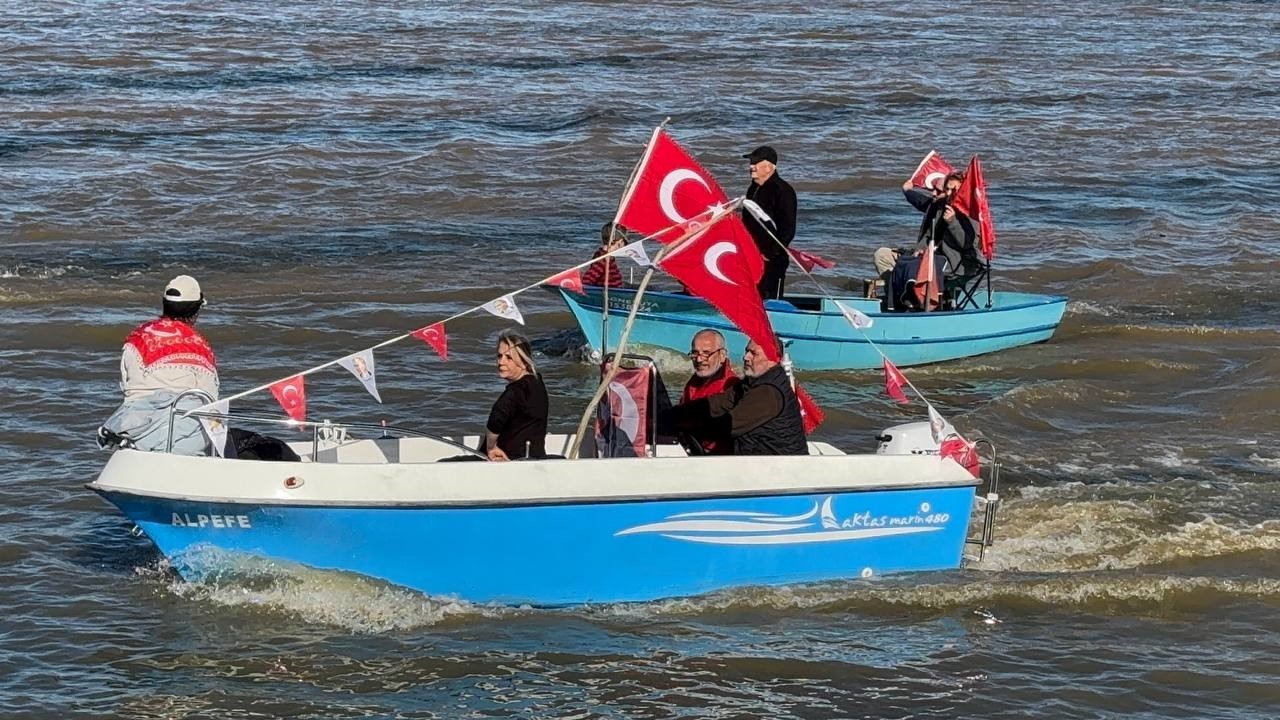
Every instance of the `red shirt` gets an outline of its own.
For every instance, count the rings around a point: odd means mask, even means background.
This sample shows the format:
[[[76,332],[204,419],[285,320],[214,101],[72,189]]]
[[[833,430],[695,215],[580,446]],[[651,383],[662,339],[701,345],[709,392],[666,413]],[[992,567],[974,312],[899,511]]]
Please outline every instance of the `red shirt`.
[[[608,260],[594,263],[587,268],[583,276],[584,285],[601,286],[606,285],[611,288],[624,287],[625,283],[618,266],[618,256],[612,256]],[[605,248],[599,248],[592,257],[599,258],[606,254]],[[607,261],[608,267],[607,278],[605,267]]]
[[[733,370],[731,363],[726,360],[717,374],[707,378],[702,378],[695,374],[690,379],[685,386],[680,399],[681,404],[718,394],[735,386],[740,381]],[[732,438],[702,436],[690,433],[707,454],[728,454],[732,452]]]

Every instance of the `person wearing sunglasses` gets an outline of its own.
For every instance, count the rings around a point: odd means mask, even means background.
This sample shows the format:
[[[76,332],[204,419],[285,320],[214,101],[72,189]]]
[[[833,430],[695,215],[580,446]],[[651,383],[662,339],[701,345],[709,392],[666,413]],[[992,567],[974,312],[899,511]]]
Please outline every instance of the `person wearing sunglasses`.
[[[688,356],[693,366],[693,374],[685,385],[679,403],[686,403],[720,393],[740,382],[728,358],[724,336],[719,332],[710,328],[701,330],[693,336]],[[714,431],[710,428],[702,427],[679,433],[677,437],[690,455],[728,454],[732,452],[732,439],[727,433]]]

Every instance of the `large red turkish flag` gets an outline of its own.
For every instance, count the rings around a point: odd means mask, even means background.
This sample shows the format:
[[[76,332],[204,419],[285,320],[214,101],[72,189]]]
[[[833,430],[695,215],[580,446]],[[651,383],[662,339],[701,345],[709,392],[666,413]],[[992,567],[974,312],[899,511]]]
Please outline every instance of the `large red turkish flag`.
[[[631,231],[650,236],[665,244],[684,236],[687,230],[696,229],[704,220],[701,216],[709,209],[728,205],[728,197],[712,175],[706,170],[662,129],[657,128],[637,169],[634,181],[624,195],[619,211],[617,221]]]
[[[975,222],[980,235],[980,248],[983,255],[988,261],[993,260],[996,241],[996,236],[992,217],[988,206],[987,189],[978,157],[974,155],[971,159],[964,180],[958,189],[952,201],[952,205]]]
[[[770,359],[777,361],[780,357],[772,329],[757,288],[763,261],[757,246],[744,228],[738,233],[729,219],[737,220],[736,213],[726,209],[708,220],[710,226],[691,233],[689,238],[682,240],[658,265],[694,293],[711,303],[750,338],[761,345]],[[735,227],[742,227],[738,220]]]

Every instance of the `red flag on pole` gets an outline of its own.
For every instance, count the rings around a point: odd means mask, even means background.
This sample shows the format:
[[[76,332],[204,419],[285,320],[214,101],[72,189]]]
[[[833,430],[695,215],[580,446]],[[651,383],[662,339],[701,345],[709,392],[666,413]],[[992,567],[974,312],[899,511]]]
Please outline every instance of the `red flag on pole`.
[[[954,207],[975,222],[980,236],[980,250],[988,262],[993,259],[996,242],[996,236],[992,217],[988,206],[987,189],[978,157],[974,155],[971,159],[965,177],[951,202]]]
[[[834,262],[816,255],[793,248],[788,248],[788,250],[794,260],[807,272],[812,272],[814,267],[831,268],[835,266]]]
[[[713,176],[708,172],[661,128],[656,128],[633,180],[622,200],[616,221],[628,229],[646,236],[663,231],[654,238],[665,244],[675,241],[705,221],[698,217],[709,209],[728,205],[728,198]]]
[[[909,400],[903,391],[903,387],[907,381],[899,369],[886,358],[882,360],[885,377],[885,388],[888,395],[897,402],[903,404],[909,403]]]
[[[586,295],[583,285],[582,274],[578,268],[571,268],[553,276],[547,280],[546,284],[553,285],[576,293]]]
[[[423,341],[435,350],[440,357],[444,360],[448,360],[447,349],[447,337],[445,332],[443,323],[436,323],[429,326],[413,331],[411,335]]]
[[[916,186],[931,189],[942,186],[946,176],[955,170],[935,151],[931,150],[920,163],[911,177],[912,184]]]
[[[822,410],[800,384],[796,382],[794,389],[800,408],[805,435],[812,434],[813,430],[825,420],[825,416]]]
[[[712,304],[751,339],[760,344],[769,358],[778,362],[780,357],[770,322],[764,310],[757,286],[763,266],[763,260],[756,245],[734,212],[720,211],[708,220],[707,225],[680,242],[659,264],[661,268],[687,287],[690,291]]]
[[[306,402],[304,376],[299,374],[270,385],[270,391],[289,417],[296,421],[305,421],[306,415]]]
[[[935,250],[934,244],[929,242],[921,259],[913,288],[916,299],[925,310],[933,310],[939,306],[940,291],[936,269]]]

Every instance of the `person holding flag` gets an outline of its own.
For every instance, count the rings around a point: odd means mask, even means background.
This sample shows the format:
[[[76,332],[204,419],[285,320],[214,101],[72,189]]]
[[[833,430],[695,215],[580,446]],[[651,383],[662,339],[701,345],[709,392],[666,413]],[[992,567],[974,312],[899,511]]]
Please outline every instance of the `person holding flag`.
[[[946,261],[945,276],[969,274],[982,265],[977,254],[979,238],[978,231],[972,219],[952,206],[955,197],[964,180],[964,173],[954,171],[947,174],[942,182],[926,189],[916,186],[911,179],[903,183],[902,190],[907,201],[923,214],[916,245],[911,258],[902,257],[902,253],[886,248],[877,249],[874,258],[877,270],[883,276],[887,262],[891,259],[895,263],[891,268],[894,279],[917,277],[919,259],[931,243]],[[891,282],[886,305],[893,308],[904,289]],[[916,268],[897,268],[897,263],[915,263]]]
[[[783,366],[769,355],[781,356],[780,342],[771,354],[755,340],[749,340],[744,351],[743,360],[745,379],[720,393],[677,405],[659,415],[659,433],[670,434],[693,431],[720,433],[732,439],[732,455],[807,455],[808,450],[800,404]]]

